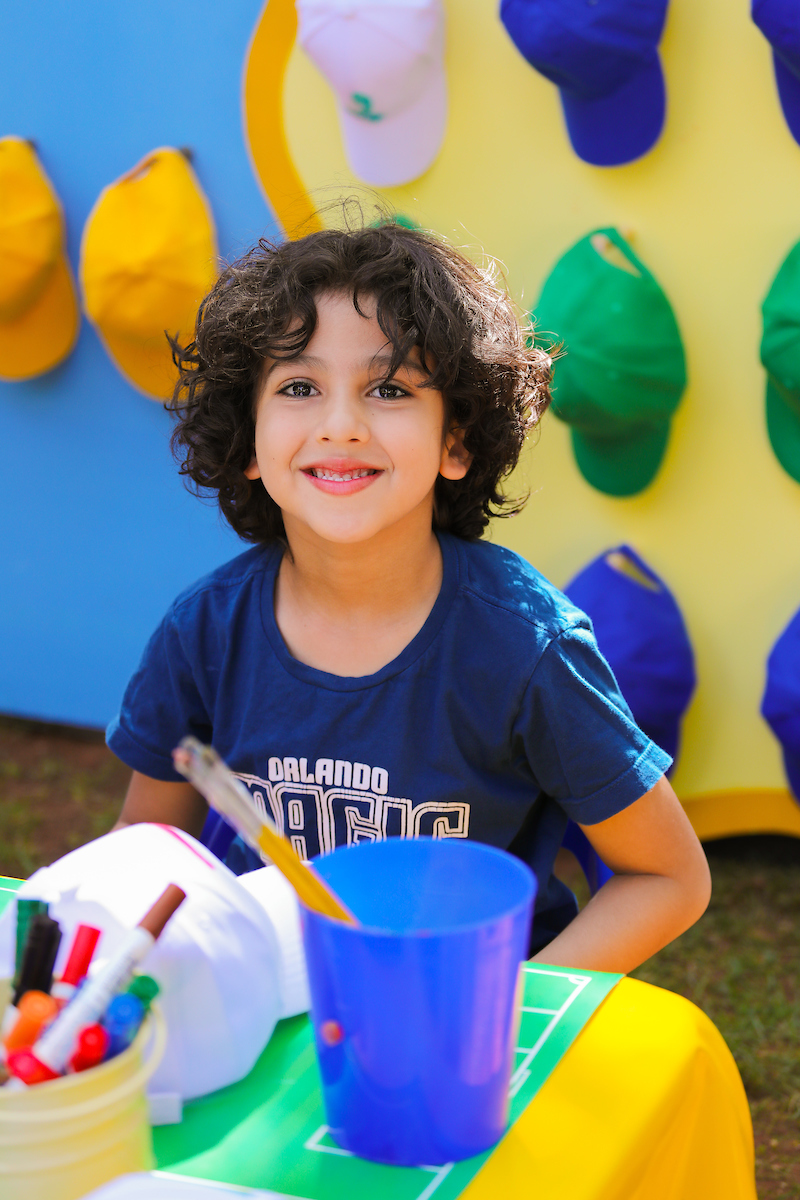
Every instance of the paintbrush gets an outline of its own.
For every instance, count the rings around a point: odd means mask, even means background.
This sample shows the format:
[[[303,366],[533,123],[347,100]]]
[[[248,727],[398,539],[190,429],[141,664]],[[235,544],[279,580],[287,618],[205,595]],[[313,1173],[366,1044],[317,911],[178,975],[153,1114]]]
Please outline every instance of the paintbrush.
[[[260,812],[242,782],[236,778],[213,748],[192,737],[185,737],[173,752],[174,768],[186,778],[218,813],[225,818],[242,838],[259,853],[271,860],[291,883],[300,899],[308,908],[327,916],[357,925],[355,917],[315,871],[298,857],[290,843],[281,835],[271,818]]]

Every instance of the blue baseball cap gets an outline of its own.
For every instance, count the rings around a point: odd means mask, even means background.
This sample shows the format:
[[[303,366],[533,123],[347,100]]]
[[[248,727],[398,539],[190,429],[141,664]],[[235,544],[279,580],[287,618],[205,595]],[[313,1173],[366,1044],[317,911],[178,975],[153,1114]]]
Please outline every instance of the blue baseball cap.
[[[800,611],[798,611],[776,641],[770,653],[767,663],[767,676],[761,707],[762,715],[769,725],[782,747],[786,775],[791,789],[796,799],[800,800]]]
[[[666,18],[667,0],[501,0],[500,17],[519,51],[534,68],[558,86],[571,145],[581,159],[596,166],[618,166],[636,159],[648,152],[661,135],[666,111],[665,84],[657,50]]]
[[[681,720],[693,693],[696,681],[693,653],[686,628],[676,600],[665,584],[629,546],[623,545],[602,554],[579,573],[564,590],[568,598],[591,618],[599,648],[609,664],[638,725],[653,741],[675,759],[678,751]]]
[[[800,19],[796,0],[752,0],[752,19],[772,46],[774,67],[778,93],[785,120],[794,139],[800,144]]]

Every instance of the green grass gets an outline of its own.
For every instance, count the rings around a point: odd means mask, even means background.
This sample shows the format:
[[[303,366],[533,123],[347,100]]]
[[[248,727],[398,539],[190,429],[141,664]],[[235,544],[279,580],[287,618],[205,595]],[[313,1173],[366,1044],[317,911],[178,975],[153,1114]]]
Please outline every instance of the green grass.
[[[714,888],[710,907],[699,923],[633,973],[635,977],[682,994],[704,1010],[722,1033],[739,1067],[753,1114],[757,1148],[757,1176],[761,1200],[781,1196],[800,1197],[800,840],[776,838],[741,838],[708,845]]]

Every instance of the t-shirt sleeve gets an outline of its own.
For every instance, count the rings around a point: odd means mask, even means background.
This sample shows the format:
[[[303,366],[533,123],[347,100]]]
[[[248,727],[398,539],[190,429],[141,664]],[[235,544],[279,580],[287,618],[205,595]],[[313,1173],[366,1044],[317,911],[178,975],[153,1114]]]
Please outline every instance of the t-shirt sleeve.
[[[173,768],[171,752],[184,736],[191,734],[205,742],[211,742],[212,724],[190,665],[173,612],[167,616],[149,641],[137,670],[127,686],[119,713],[109,726],[106,735],[107,744],[116,755],[134,770],[163,781],[184,781]]]
[[[536,781],[545,793],[557,801],[571,819],[583,825],[598,823],[623,810],[652,788],[673,760],[638,728],[588,625],[571,625],[548,644],[534,671],[519,714],[517,730]]]

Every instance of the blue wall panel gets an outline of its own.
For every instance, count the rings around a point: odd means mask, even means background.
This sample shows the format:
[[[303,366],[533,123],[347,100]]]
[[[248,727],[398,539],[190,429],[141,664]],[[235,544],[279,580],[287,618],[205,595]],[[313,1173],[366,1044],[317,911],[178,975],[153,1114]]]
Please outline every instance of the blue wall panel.
[[[3,503],[0,518],[0,711],[77,724],[102,726],[113,714],[147,638],[178,590],[245,547],[221,522],[215,508],[187,494],[167,447],[171,422],[160,406],[127,385],[85,319],[72,357],[51,373],[26,383],[0,383],[0,455]],[[111,4],[106,0],[26,0],[25,4],[5,5],[0,21],[4,63],[0,88],[0,133],[32,138],[65,207],[70,259],[76,272],[82,227],[101,189],[158,145],[192,146],[195,170],[212,206],[222,257],[233,257],[261,236],[280,233],[257,185],[246,154],[241,122],[241,76],[248,43],[262,0],[196,0],[190,5],[164,0]]]

